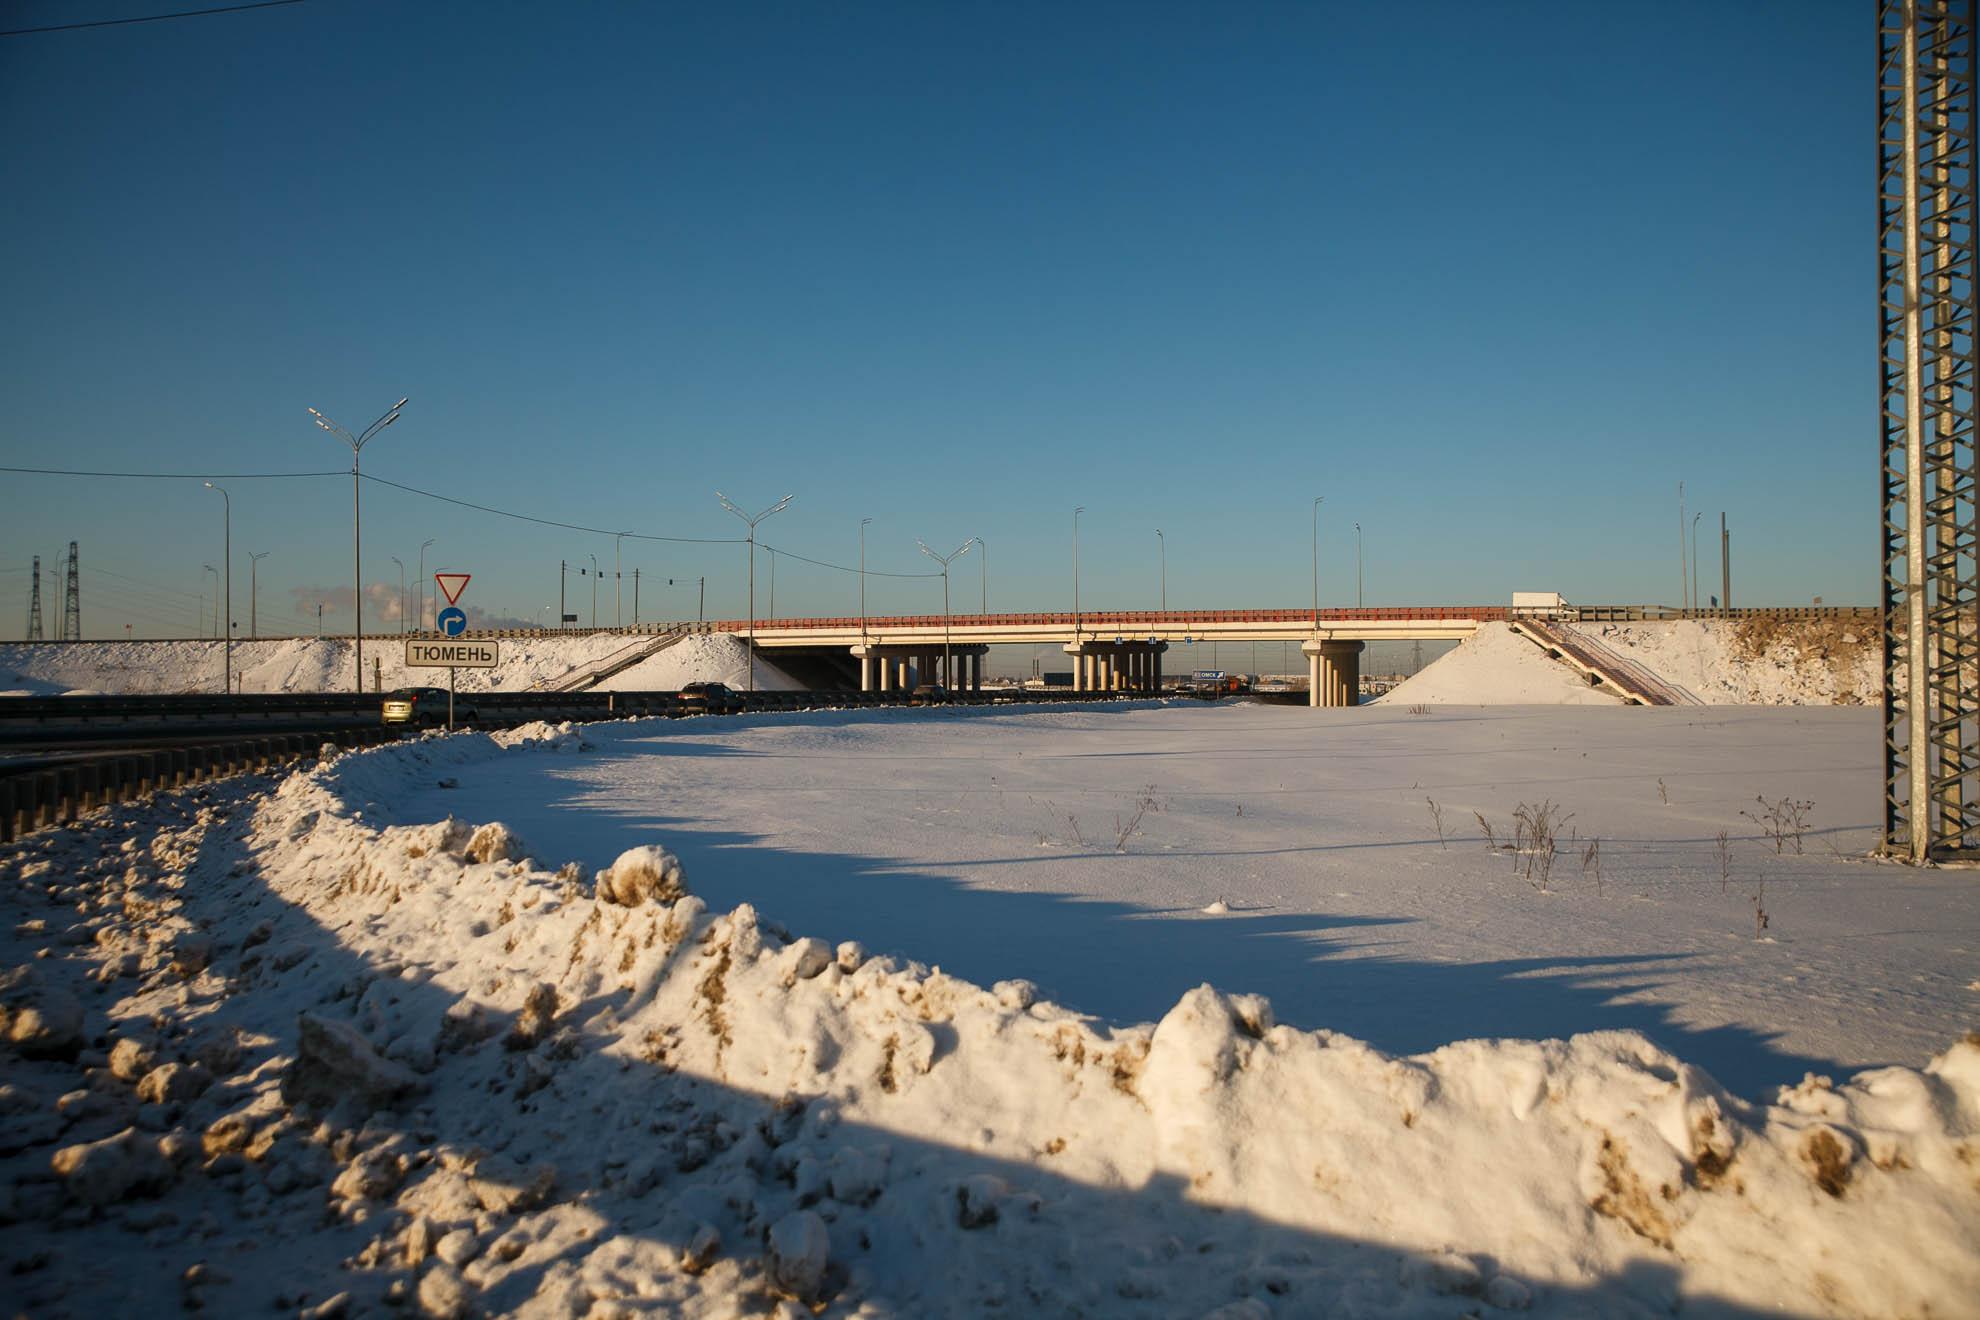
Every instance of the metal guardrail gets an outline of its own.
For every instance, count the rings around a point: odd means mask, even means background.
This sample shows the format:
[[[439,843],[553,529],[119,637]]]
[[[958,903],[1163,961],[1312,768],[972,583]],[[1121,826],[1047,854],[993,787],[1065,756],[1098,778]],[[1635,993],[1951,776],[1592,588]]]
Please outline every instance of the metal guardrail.
[[[0,843],[29,832],[65,823],[96,807],[227,776],[315,759],[326,742],[349,748],[399,740],[409,730],[380,722],[306,733],[270,733],[217,742],[78,758],[60,766],[11,770],[0,764]],[[537,720],[591,721],[619,718],[938,704],[970,706],[1122,701],[1140,698],[1141,694],[997,689],[980,692],[961,692],[933,700],[901,692],[732,692],[713,701],[683,699],[678,692],[592,693],[474,693],[482,727],[512,726]],[[229,698],[143,697],[0,698],[0,730],[10,718],[46,721],[49,706],[90,706],[110,718],[128,718],[133,711],[155,715],[214,713],[233,720],[262,711],[293,708],[317,694],[263,694]],[[377,695],[329,694],[334,708],[377,714],[381,701]]]
[[[60,766],[0,774],[0,842],[9,842],[27,832],[73,821],[82,811],[240,773],[255,772],[315,759],[326,742],[345,747],[373,744],[397,737],[397,731],[379,726],[303,734],[283,734],[82,759]]]

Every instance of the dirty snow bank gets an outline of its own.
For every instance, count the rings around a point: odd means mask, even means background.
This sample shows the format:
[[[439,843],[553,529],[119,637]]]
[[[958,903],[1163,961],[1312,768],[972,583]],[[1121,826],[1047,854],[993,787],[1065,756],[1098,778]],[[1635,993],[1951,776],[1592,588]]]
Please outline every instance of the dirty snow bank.
[[[1505,623],[1486,623],[1468,639],[1377,700],[1379,704],[1476,705],[1556,704],[1618,705],[1621,700],[1605,690],[1590,687],[1577,673],[1549,658],[1534,643],[1511,632]]]
[[[1577,625],[1578,629],[1625,656],[1636,659],[1666,679],[1690,690],[1707,704],[1820,705],[1824,704],[1867,705],[1882,700],[1881,654],[1876,624],[1838,619],[1689,620]]]
[[[492,756],[586,756],[570,725],[431,739],[346,755],[272,789],[214,785],[0,852],[0,901],[8,907],[7,1082],[0,1090],[0,1208],[14,1292],[28,1310],[124,1311],[176,1295],[219,1312],[414,1303],[424,1313],[781,1315],[1022,1314],[1383,1314],[1468,1309],[1661,1314],[1695,1303],[1863,1315],[1961,1313],[1980,1292],[1980,1041],[1956,1044],[1924,1069],[1880,1068],[1838,1085],[1817,1077],[1750,1104],[1633,1032],[1600,1032],[1562,1041],[1472,1041],[1401,1059],[1337,1033],[1279,1027],[1262,998],[1195,989],[1154,1025],[1111,1026],[1038,1001],[1027,982],[974,986],[918,964],[789,934],[748,905],[712,914],[662,848],[633,849],[602,878],[553,864],[496,821],[395,821],[389,804],[407,789]]]
[[[224,649],[220,641],[178,640],[67,644],[0,644],[0,695],[54,695],[75,690],[144,695],[222,690]],[[348,691],[354,672],[353,649],[347,639],[288,638],[234,642],[233,656],[239,690],[250,693]],[[558,678],[652,639],[611,634],[501,639],[501,664],[491,669],[462,669],[456,673],[460,691],[513,691]],[[724,681],[739,689],[748,685],[745,643],[730,634],[694,634],[607,681],[598,690],[671,690],[693,681]],[[405,668],[403,647],[396,638],[366,638],[364,676],[367,689],[373,687],[375,660],[385,688],[444,681],[440,670]],[[757,689],[794,691],[801,685],[760,656],[755,661]]]

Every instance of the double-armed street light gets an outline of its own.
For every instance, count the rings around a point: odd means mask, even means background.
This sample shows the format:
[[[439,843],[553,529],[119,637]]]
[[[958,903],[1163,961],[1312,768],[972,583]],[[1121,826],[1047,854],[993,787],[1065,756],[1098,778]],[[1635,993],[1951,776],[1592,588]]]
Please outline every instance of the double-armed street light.
[[[1324,496],[1316,496],[1313,501],[1313,534],[1312,595],[1313,627],[1317,637],[1319,626],[1318,593],[1317,587],[1318,575],[1318,518],[1320,507],[1324,501]]]
[[[354,564],[354,621],[353,626],[355,691],[363,693],[362,638],[361,503],[360,498],[360,456],[363,446],[382,430],[396,421],[409,398],[402,398],[356,437],[314,408],[308,409],[318,426],[342,439],[350,445],[353,457],[353,542]]]
[[[788,494],[772,506],[753,516],[747,514],[717,490],[715,496],[723,507],[743,521],[749,530],[746,539],[748,558],[748,637],[747,674],[748,690],[754,692],[754,666],[755,656],[753,590],[754,546],[754,531],[757,524],[787,507],[795,495]]]
[[[1079,517],[1084,511],[1084,506],[1077,506],[1073,512],[1073,563],[1074,643],[1079,645],[1080,631],[1080,620]]]
[[[960,544],[949,556],[943,556],[934,551],[924,542],[917,540],[916,544],[923,553],[941,565],[944,595],[944,656],[943,669],[945,681],[954,685],[953,662],[951,652],[949,580],[949,566],[951,561],[964,555],[976,542],[974,537]]]
[[[258,589],[257,572],[259,559],[267,557],[270,552],[250,552],[251,575],[250,628],[251,638],[258,636]]]
[[[862,645],[864,645],[867,633],[867,618],[864,539],[866,526],[874,520],[870,517],[861,519],[859,526],[859,569],[860,615],[861,620],[860,633]]]
[[[390,556],[391,560],[397,565],[401,581],[401,588],[398,600],[399,606],[398,610],[401,636],[406,633],[406,618],[407,596],[405,573],[405,568],[402,560],[396,556]]]
[[[415,623],[415,631],[426,631],[428,614],[427,607],[428,580],[424,572],[424,556],[427,548],[436,543],[432,537],[423,542],[420,549],[418,578],[419,598]]]
[[[223,692],[232,693],[231,647],[232,629],[231,606],[231,502],[227,490],[207,480],[205,486],[220,493],[223,498],[223,562],[225,566],[224,587],[225,605],[223,635],[225,640],[223,650],[225,670]]]

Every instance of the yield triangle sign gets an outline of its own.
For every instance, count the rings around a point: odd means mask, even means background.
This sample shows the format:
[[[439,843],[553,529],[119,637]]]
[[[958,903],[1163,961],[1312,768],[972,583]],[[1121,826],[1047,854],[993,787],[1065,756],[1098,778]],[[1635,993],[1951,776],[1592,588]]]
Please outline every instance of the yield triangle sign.
[[[471,575],[464,573],[437,573],[433,576],[439,588],[445,596],[450,605],[457,603],[458,597],[470,581]]]

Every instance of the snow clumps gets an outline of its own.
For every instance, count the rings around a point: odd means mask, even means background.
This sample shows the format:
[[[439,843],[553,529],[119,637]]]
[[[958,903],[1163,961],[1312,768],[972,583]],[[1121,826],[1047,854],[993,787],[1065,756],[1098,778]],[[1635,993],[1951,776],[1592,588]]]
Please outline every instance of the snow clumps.
[[[669,904],[686,895],[683,867],[678,858],[663,847],[649,845],[629,849],[621,853],[611,867],[599,873],[596,885],[597,896],[600,901],[624,907],[637,907],[644,903]]]

